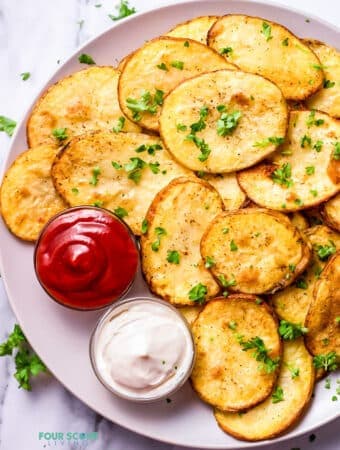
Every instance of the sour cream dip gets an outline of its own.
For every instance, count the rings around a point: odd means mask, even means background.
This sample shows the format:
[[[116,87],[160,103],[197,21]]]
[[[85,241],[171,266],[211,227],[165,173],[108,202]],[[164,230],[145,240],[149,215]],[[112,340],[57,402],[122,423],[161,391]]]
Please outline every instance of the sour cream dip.
[[[187,323],[177,310],[162,300],[147,298],[137,298],[122,302],[112,307],[99,321],[91,338],[90,347],[90,356],[94,370],[99,380],[110,390],[119,396],[130,400],[146,402],[162,399],[175,391],[189,378],[193,366],[195,353],[192,337]]]

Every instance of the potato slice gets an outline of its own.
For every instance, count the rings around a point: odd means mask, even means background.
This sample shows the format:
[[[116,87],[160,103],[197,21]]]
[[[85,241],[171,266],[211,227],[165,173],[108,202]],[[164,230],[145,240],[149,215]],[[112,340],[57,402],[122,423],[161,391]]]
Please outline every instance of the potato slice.
[[[278,85],[287,99],[302,100],[308,97],[319,89],[323,82],[323,72],[320,68],[320,62],[316,55],[302,42],[285,27],[263,18],[233,14],[220,17],[211,28],[208,34],[208,44],[218,52],[225,50],[224,54],[228,61],[235,64],[242,70],[264,76]]]
[[[298,278],[297,282],[283,290],[276,293],[271,297],[271,303],[280,318],[295,323],[304,324],[308,310],[313,299],[313,291],[323,269],[330,255],[337,250],[340,250],[340,235],[323,225],[319,225],[304,231],[312,245],[313,251],[311,263],[305,274]],[[291,270],[295,270],[293,266]]]
[[[202,238],[201,245],[201,252],[203,259],[213,258],[215,264],[209,269],[222,285],[227,286],[229,290],[252,294],[271,293],[292,283],[306,267],[309,261],[311,252],[309,246],[298,229],[293,226],[288,218],[282,214],[263,209],[253,208],[247,208],[239,210],[220,214],[208,227]],[[288,268],[292,265],[296,266],[294,273]]]
[[[293,225],[301,231],[303,231],[309,227],[308,221],[307,220],[303,215],[303,214],[299,212],[295,212],[288,215]]]
[[[125,115],[146,129],[157,132],[159,128],[158,121],[160,109],[163,99],[177,84],[186,79],[203,72],[226,68],[233,69],[233,65],[229,63],[220,55],[210,48],[194,40],[163,36],[147,42],[144,46],[130,55],[123,68],[118,86],[119,102]]]
[[[337,355],[338,363],[340,360],[340,269],[340,251],[338,251],[328,262],[322,273],[320,279],[316,285],[314,291],[314,297],[307,314],[305,325],[309,330],[305,338],[306,345],[308,349],[313,355],[326,354],[334,351]]]
[[[295,111],[290,113],[289,129],[285,144],[270,157],[270,162],[261,164],[238,173],[238,180],[241,187],[254,202],[264,207],[284,212],[300,210],[318,205],[334,195],[340,190],[340,160],[335,159],[336,144],[340,141],[340,122],[323,113],[304,111]]]
[[[200,254],[200,243],[202,235],[208,223],[223,210],[223,201],[215,189],[207,183],[198,179],[179,178],[175,180],[158,193],[151,205],[146,216],[148,223],[148,231],[141,239],[142,261],[142,268],[147,282],[152,292],[175,305],[191,305],[216,296],[219,291],[219,287],[210,273],[206,268]],[[193,295],[196,290],[197,296]]]
[[[271,310],[265,303],[259,304],[254,296],[240,294],[236,294],[226,298],[218,298],[208,303],[193,324],[192,331],[196,347],[196,360],[191,377],[192,385],[202,400],[224,411],[237,411],[252,407],[259,403],[269,396],[277,378],[279,365],[278,361],[281,354],[281,344],[277,329],[277,322]],[[264,347],[264,352],[259,352],[259,346],[245,350],[245,343],[254,340]],[[260,353],[264,356],[262,362],[254,357]],[[274,362],[272,368],[270,362]]]
[[[322,89],[306,100],[307,105],[311,109],[316,109],[327,113],[336,118],[340,118],[340,53],[335,48],[316,40],[302,40],[318,57],[321,63],[325,76],[325,80]]]
[[[245,204],[246,200],[246,195],[241,189],[237,181],[236,174],[234,173],[229,173],[227,174],[204,174],[203,179],[210,183],[219,193],[222,198],[224,204],[225,210],[233,210],[241,208]]]
[[[142,222],[149,206],[157,192],[169,183],[173,179],[180,176],[190,176],[192,173],[175,162],[165,149],[159,138],[139,133],[129,133],[95,132],[82,135],[73,139],[58,156],[54,163],[52,170],[52,177],[57,190],[69,205],[74,206],[86,204],[94,204],[115,211],[118,207],[118,211],[136,235],[140,235]],[[162,148],[154,148],[155,145]]]
[[[292,341],[285,341],[283,345],[283,359],[279,376],[277,383],[277,387],[282,389],[283,400],[274,402],[276,397],[269,397],[262,403],[251,409],[243,414],[232,413],[215,410],[215,417],[219,426],[226,432],[239,439],[249,441],[258,441],[273,438],[281,434],[298,421],[302,415],[310,401],[313,390],[315,376],[312,359],[305,346],[302,338]],[[293,379],[291,369],[294,368],[299,369],[299,375]]]
[[[187,321],[190,327],[192,326],[194,322],[197,318],[199,314],[202,310],[203,309],[203,305],[199,305],[195,306],[183,306],[178,308],[179,311],[184,317]]]
[[[189,38],[207,45],[207,39],[208,31],[218,18],[218,16],[201,16],[189,20],[185,22],[178,24],[167,33],[166,32],[166,36],[184,38]]]
[[[35,241],[38,237],[40,232],[49,219],[59,212],[68,207],[56,191],[53,185],[50,174],[52,163],[58,151],[55,146],[47,145],[42,145],[24,152],[20,154],[5,174],[2,184],[0,193],[1,211],[5,223],[11,232],[21,239],[29,241]]]
[[[34,147],[43,143],[56,144],[64,143],[73,137],[88,131],[99,130],[110,130],[118,126],[120,117],[124,118],[123,131],[138,132],[141,128],[128,120],[123,114],[119,107],[117,90],[118,80],[120,72],[110,66],[102,67],[95,66],[75,73],[59,81],[47,89],[35,105],[27,123],[27,137],[29,146]],[[63,141],[59,140],[52,134],[55,129],[64,129],[67,136]]]
[[[232,172],[252,165],[266,157],[276,149],[278,145],[276,141],[270,142],[269,138],[283,138],[286,132],[288,112],[286,102],[277,86],[260,76],[239,71],[221,70],[213,72],[202,74],[180,84],[166,97],[160,118],[160,132],[165,143],[170,152],[184,165],[193,170],[201,170],[213,173],[223,173]],[[204,141],[204,146],[194,141],[193,137]],[[197,124],[200,124],[198,132],[192,132],[193,128],[197,128]],[[205,117],[200,121],[203,112]]]
[[[340,194],[339,194],[329,200],[324,204],[321,212],[324,219],[327,224],[335,230],[339,231],[340,233]]]

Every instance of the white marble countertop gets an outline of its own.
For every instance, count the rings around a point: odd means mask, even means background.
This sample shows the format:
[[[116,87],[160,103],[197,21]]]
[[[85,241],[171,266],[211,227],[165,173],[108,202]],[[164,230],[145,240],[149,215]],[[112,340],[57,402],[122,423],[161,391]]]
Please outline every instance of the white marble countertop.
[[[0,114],[19,120],[41,86],[58,67],[58,60],[62,61],[81,43],[112,25],[107,14],[116,12],[114,7],[118,0],[0,0]],[[147,449],[172,450],[180,450],[180,448],[150,440],[135,434],[105,420],[89,409],[81,402],[64,389],[62,385],[50,376],[43,376],[33,382],[33,391],[29,392],[19,389],[12,375],[14,367],[11,358],[0,358],[0,450],[32,450],[52,447],[59,448],[52,442],[38,440],[39,432],[98,432],[97,440],[87,443],[68,442],[61,446],[68,449],[88,448],[92,450],[142,450]],[[340,448],[338,429],[340,422],[336,421],[314,431],[315,439],[312,443],[310,437],[306,435],[284,443],[258,448],[270,450],[308,449],[323,450],[335,450]],[[286,4],[306,11],[306,17],[310,14],[315,14],[337,25],[340,24],[340,0],[280,0],[280,4]],[[0,343],[4,340],[12,329],[15,319],[9,305],[1,279],[0,282]],[[131,0],[130,4],[140,11],[153,8],[171,2],[171,0]],[[11,141],[4,133],[0,133],[0,163],[5,156]],[[23,72],[31,72],[31,78],[24,82],[19,75]],[[102,7],[94,7],[100,3]]]

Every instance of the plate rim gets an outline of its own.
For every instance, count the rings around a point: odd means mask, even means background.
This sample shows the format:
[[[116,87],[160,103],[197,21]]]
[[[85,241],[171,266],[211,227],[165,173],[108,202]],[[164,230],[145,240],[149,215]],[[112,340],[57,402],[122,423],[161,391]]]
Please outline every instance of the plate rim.
[[[4,159],[1,165],[0,176],[1,181],[7,169],[17,155],[14,149],[19,134],[22,128],[24,129],[27,145],[26,122],[28,116],[36,102],[47,88],[52,85],[67,65],[84,49],[99,39],[103,38],[111,33],[112,29],[129,26],[128,24],[138,18],[151,15],[158,12],[173,8],[177,5],[204,4],[208,4],[210,0],[199,0],[171,1],[170,1],[158,7],[150,7],[143,11],[135,13],[120,22],[114,23],[106,29],[85,41],[72,52],[60,65],[57,70],[53,69],[49,72],[41,88],[37,89],[29,105],[24,111],[19,119],[11,140],[10,146]],[[132,424],[121,423],[120,420],[114,421],[88,403],[88,401],[81,398],[56,375],[50,370],[54,378],[69,392],[89,408],[107,420],[137,434],[160,442],[189,448],[206,449],[220,449],[227,448],[236,450],[240,448],[245,449],[264,447],[277,443],[281,443],[308,433],[336,420],[340,417],[340,412],[330,418],[326,418],[304,430],[297,431],[292,435],[284,434],[277,438],[257,442],[235,441],[232,447],[213,444],[214,445],[190,445],[176,441],[171,441],[160,438],[156,435],[134,429]],[[303,9],[288,6],[279,2],[268,0],[242,0],[242,3],[247,3],[264,7],[269,6],[276,9],[281,9],[295,15],[303,15],[307,18],[319,22],[336,33],[340,33],[340,28],[322,18],[310,13]],[[11,290],[7,282],[6,270],[4,268],[4,255],[0,244],[0,270],[6,294],[11,308],[19,325],[24,329],[22,322],[18,317],[16,303],[10,294]],[[238,447],[237,442],[241,442],[247,446]],[[231,3],[237,3],[239,0],[227,0]],[[0,243],[6,238],[0,235]],[[222,4],[224,0],[215,0]],[[30,343],[31,347],[35,351],[34,345]]]

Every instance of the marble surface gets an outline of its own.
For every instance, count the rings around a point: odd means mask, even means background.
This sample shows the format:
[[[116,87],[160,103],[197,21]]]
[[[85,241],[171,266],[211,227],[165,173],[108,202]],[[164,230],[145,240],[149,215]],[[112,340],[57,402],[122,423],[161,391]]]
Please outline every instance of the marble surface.
[[[83,42],[112,25],[108,13],[114,13],[116,0],[0,0],[0,114],[19,120],[42,84],[52,74],[67,55]],[[64,389],[62,385],[51,376],[44,375],[33,382],[33,391],[29,392],[18,389],[16,380],[12,376],[14,369],[11,358],[0,358],[0,450],[33,450],[42,448],[59,447],[70,449],[88,448],[92,450],[145,450],[149,449],[170,450],[180,450],[180,448],[154,441],[135,434],[105,420],[89,409],[81,402]],[[309,434],[284,443],[261,447],[270,450],[288,450],[293,448],[323,450],[339,450],[339,420],[314,431],[316,438],[312,443]],[[315,14],[335,24],[340,25],[340,4],[338,0],[281,0],[280,4],[286,4],[306,11],[306,17],[310,14]],[[39,432],[93,432],[98,431],[98,438],[94,441],[66,441],[57,445],[52,442],[39,440]],[[3,285],[0,279],[0,342],[4,340],[13,327],[15,319],[9,305]],[[139,11],[149,9],[171,2],[166,0],[131,0],[131,4]],[[10,140],[4,133],[0,133],[0,163],[4,158],[10,146]],[[21,81],[20,72],[31,72],[31,78],[26,81]],[[102,7],[94,7],[100,3]]]

